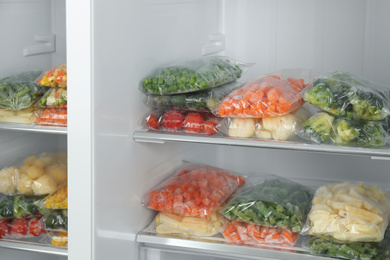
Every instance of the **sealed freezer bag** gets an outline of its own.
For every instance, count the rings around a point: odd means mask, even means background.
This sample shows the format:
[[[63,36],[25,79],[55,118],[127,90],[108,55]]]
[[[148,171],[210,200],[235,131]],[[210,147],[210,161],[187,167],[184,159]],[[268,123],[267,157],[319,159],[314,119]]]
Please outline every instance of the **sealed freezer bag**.
[[[388,225],[390,210],[389,195],[384,192],[376,186],[362,183],[346,182],[318,187],[316,191],[315,195],[312,201],[312,207],[310,211],[302,233],[315,236],[328,235],[338,240],[350,242],[377,242],[383,240],[385,231]]]
[[[208,112],[196,112],[179,110],[175,109],[173,109],[166,111],[155,111],[145,117],[142,123],[150,130],[158,131],[163,132],[178,133],[182,133],[198,135],[214,135],[218,133],[218,124],[220,119],[216,117],[212,114]]]
[[[227,218],[234,221],[242,222],[266,226],[288,228],[295,232],[301,231],[306,219],[307,214],[311,203],[312,193],[311,189],[304,186],[282,178],[273,176],[260,183],[254,180],[251,185],[240,192],[234,195],[221,212]]]
[[[37,202],[43,198],[35,196],[30,196],[18,195],[16,196],[2,196],[0,200],[0,219],[22,218],[38,216],[41,216],[49,212],[49,210],[45,208],[38,205]]]
[[[245,68],[249,66],[243,63],[227,57],[221,56],[213,56],[209,57],[203,57],[199,59],[187,61],[182,63],[174,64],[159,68],[142,80],[140,84],[140,89],[147,94],[167,95],[192,92],[216,87],[228,83],[233,82],[240,78]]]
[[[292,232],[288,229],[272,227],[257,225],[246,223],[233,221],[229,221],[222,232],[223,236],[229,241],[239,244],[250,245],[265,245],[288,246],[293,246],[296,242],[299,237],[299,234],[295,232]]]
[[[354,260],[362,260],[366,259],[373,260],[386,260],[390,259],[390,230],[387,229],[384,240],[380,242],[346,242],[340,241],[328,236],[314,237],[309,236],[304,239],[303,244],[303,248],[307,249],[310,254],[320,256]]]
[[[40,236],[46,233],[46,232],[40,224],[40,217],[35,217],[31,218],[18,218],[12,219],[0,220],[0,238],[20,239],[36,237]]]
[[[30,125],[34,125],[36,121],[37,114],[41,113],[43,109],[35,107],[34,107],[30,107],[28,108],[17,110],[12,110],[8,109],[0,108],[0,122],[3,123],[21,124]]]
[[[52,231],[48,231],[43,235],[41,240],[40,241],[41,243],[50,245],[54,247],[63,248],[67,248],[68,246],[68,233],[66,232],[60,232]]]
[[[213,88],[201,91],[189,93],[172,95],[147,95],[146,98],[145,103],[150,106],[154,108],[177,109],[195,111],[208,111],[213,109],[219,102],[223,98],[235,89],[239,87],[242,83],[235,82],[226,84]]]
[[[0,79],[0,107],[9,109],[14,110],[18,110],[30,107],[35,102],[46,92],[46,88],[45,88],[34,83],[34,79],[42,72],[40,71],[29,71],[16,74],[6,77]]]
[[[67,92],[66,88],[51,88],[47,90],[47,91],[39,100],[36,106],[43,107],[65,108],[67,108]]]
[[[310,82],[312,77],[310,71],[302,70],[283,70],[267,74],[251,80],[239,88],[230,93],[227,97],[223,99],[220,103],[213,111],[217,116],[234,118],[236,117],[243,118],[264,118],[281,116],[292,112],[299,108],[304,102],[300,93]]]
[[[11,164],[13,166],[6,167],[0,170],[0,193],[11,195],[20,194],[41,196],[42,195],[47,195],[56,191],[59,185],[64,185],[67,181],[67,157],[66,153],[60,152],[53,153],[48,153],[34,154],[22,159],[17,160]]]
[[[296,132],[300,130],[311,114],[310,110],[304,105],[297,110],[289,114],[277,117],[257,119],[255,118],[226,118],[221,121],[219,128],[221,131],[231,137],[244,138],[272,139],[275,140],[286,140],[293,136]]]
[[[314,115],[306,121],[302,129],[298,131],[298,135],[307,140],[317,143],[331,143],[350,146],[373,147],[381,147],[387,144],[390,138],[386,129],[388,123],[385,121],[370,121],[356,120],[346,117],[335,117],[325,112],[321,112]]]
[[[50,194],[39,201],[38,204],[41,208],[42,207],[49,209],[67,209],[68,207],[67,184],[59,186],[57,190],[51,194]]]
[[[142,204],[147,207],[159,211],[183,216],[202,217],[209,218],[216,210],[239,186],[243,185],[244,181],[242,177],[234,175],[230,171],[206,165],[200,164],[186,163],[172,176],[153,189],[147,192],[143,197]]]
[[[47,108],[37,114],[36,122],[38,125],[47,126],[63,127],[67,127],[67,108]]]
[[[53,67],[53,68],[45,72],[38,77],[38,74],[36,78],[35,78],[37,83],[43,86],[50,87],[57,87],[66,88],[67,86],[67,68],[66,63],[61,65]]]
[[[354,75],[350,73],[337,71],[336,72],[328,73],[317,79],[304,90],[304,100],[322,110],[337,116],[349,117],[364,120],[381,120],[390,115],[390,89],[377,83],[368,80]]]
[[[164,212],[160,212],[157,216],[155,220],[156,224],[156,232],[159,234],[178,234],[187,236],[206,237],[212,236],[218,234],[222,229],[225,223],[225,219],[220,213],[216,211],[208,218],[186,216],[182,216],[168,213]]]
[[[42,225],[43,226],[45,230],[50,231],[67,232],[68,228],[68,215],[67,210],[55,210],[43,216],[40,220],[40,225]]]

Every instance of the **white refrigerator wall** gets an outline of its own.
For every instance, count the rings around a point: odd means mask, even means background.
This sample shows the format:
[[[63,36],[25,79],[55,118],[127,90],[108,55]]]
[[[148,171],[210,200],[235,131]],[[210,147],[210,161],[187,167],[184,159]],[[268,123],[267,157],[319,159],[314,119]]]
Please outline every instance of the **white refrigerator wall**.
[[[172,62],[200,57],[210,44],[209,36],[213,34],[225,34],[226,49],[222,53],[246,62],[256,62],[246,75],[246,79],[264,73],[284,68],[301,67],[322,71],[333,70],[344,70],[369,77],[383,83],[390,84],[390,73],[377,73],[390,65],[388,47],[390,43],[387,27],[389,19],[383,9],[389,7],[387,1],[348,0],[344,1],[328,0],[241,0],[199,0],[195,1],[155,0],[125,0],[112,3],[108,1],[93,1],[92,30],[93,128],[93,225],[94,229],[93,252],[95,259],[108,259],[114,251],[124,258],[136,259],[139,254],[135,240],[136,234],[152,220],[155,213],[142,207],[139,201],[144,192],[168,174],[165,170],[183,159],[198,161],[250,174],[267,172],[310,182],[313,178],[326,181],[347,180],[367,180],[379,183],[390,180],[388,173],[388,161],[379,161],[366,157],[320,154],[239,147],[171,143],[161,144],[136,143],[131,138],[133,131],[139,129],[141,118],[149,111],[143,103],[144,96],[138,89],[139,81],[156,67]]]

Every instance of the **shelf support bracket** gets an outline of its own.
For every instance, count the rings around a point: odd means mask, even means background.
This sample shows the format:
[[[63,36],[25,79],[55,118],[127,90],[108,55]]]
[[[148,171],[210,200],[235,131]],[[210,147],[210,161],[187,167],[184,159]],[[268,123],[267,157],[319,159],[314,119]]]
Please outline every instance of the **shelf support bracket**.
[[[23,56],[29,56],[41,54],[50,53],[55,52],[55,35],[53,34],[44,34],[40,35],[35,35],[34,40],[34,41],[42,43],[37,45],[27,47],[23,49]]]
[[[209,35],[209,41],[211,42],[203,46],[202,50],[202,54],[203,56],[217,53],[225,50],[225,42],[226,38],[224,34],[218,33],[214,33]]]

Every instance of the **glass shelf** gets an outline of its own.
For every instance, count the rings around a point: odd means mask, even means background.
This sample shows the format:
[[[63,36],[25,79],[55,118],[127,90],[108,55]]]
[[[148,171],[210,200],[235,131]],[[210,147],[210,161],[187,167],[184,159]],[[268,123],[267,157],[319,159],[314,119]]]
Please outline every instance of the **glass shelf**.
[[[37,132],[53,134],[62,134],[66,135],[67,133],[67,127],[54,127],[46,126],[32,125],[14,124],[0,123],[0,129],[9,130],[23,131],[30,132]]]
[[[19,240],[5,239],[1,239],[0,242],[0,248],[4,248],[18,250],[33,252],[55,255],[67,256],[69,251],[65,248],[57,248],[47,244],[43,244],[38,241],[42,238],[38,237],[37,238],[23,239]]]

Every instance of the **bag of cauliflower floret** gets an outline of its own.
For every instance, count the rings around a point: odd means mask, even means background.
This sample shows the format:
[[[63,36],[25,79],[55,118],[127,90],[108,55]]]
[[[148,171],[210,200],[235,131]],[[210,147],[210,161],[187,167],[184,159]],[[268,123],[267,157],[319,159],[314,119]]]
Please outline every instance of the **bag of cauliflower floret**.
[[[258,118],[226,118],[222,120],[219,127],[221,131],[231,137],[242,138],[254,138],[261,139],[286,140],[292,137],[302,126],[312,113],[311,108],[307,105],[305,105],[292,113],[277,117],[257,119]]]
[[[13,162],[8,166],[0,170],[0,193],[8,195],[22,194],[27,195],[37,195],[37,196],[50,194],[54,192],[58,189],[58,186],[66,184],[67,180],[67,156],[66,152],[54,152],[50,153],[42,153],[32,154],[26,157],[18,159]]]

